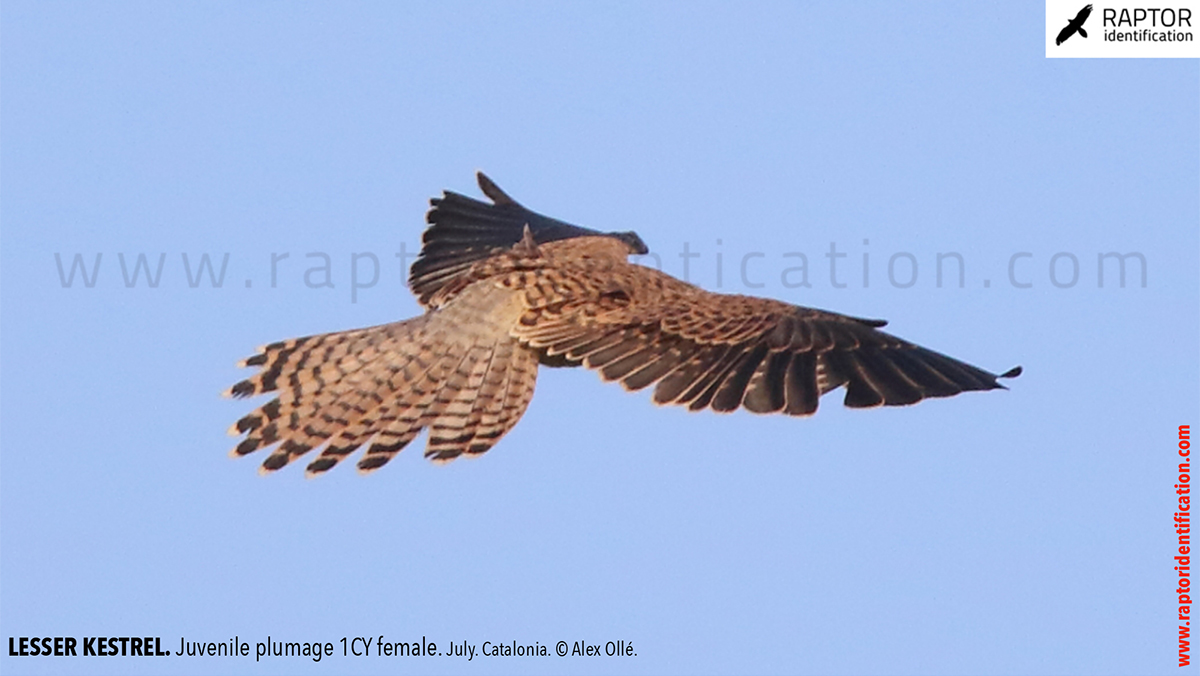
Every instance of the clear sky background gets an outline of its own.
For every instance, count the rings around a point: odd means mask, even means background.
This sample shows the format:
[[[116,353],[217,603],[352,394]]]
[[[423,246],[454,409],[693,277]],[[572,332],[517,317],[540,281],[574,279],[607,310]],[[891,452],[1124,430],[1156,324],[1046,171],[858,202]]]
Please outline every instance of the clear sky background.
[[[1043,3],[561,4],[4,3],[0,17],[1,324],[0,329],[0,636],[161,636],[174,651],[181,640],[331,641],[340,654],[327,660],[12,658],[0,649],[3,673],[1175,673],[1177,638],[1172,553],[1176,428],[1200,414],[1200,68],[1194,60],[1045,60]],[[369,478],[346,466],[310,482],[297,466],[263,479],[258,456],[231,461],[225,429],[254,405],[217,396],[245,374],[233,364],[272,340],[394,321],[418,313],[395,253],[417,249],[428,198],[446,189],[477,195],[472,172],[481,169],[533,210],[601,230],[638,230],[668,272],[682,277],[686,245],[690,280],[710,289],[759,295],[890,321],[891,332],[996,372],[1024,365],[1012,388],[886,410],[848,410],[831,394],[813,419],[664,410],[583,370],[542,370],[533,404],[516,429],[483,458],[437,467],[422,459],[423,439]],[[632,642],[636,658],[340,658],[341,637],[382,635],[393,641],[495,643]],[[207,275],[192,289],[183,262],[205,255],[228,264],[219,289]],[[1146,260],[1146,286],[1132,257],[1123,289],[1113,259],[1098,286],[1098,254],[1139,252]],[[141,254],[162,273],[156,288],[123,280]],[[329,255],[332,289],[305,285],[314,252]],[[97,277],[62,282],[77,253]]]

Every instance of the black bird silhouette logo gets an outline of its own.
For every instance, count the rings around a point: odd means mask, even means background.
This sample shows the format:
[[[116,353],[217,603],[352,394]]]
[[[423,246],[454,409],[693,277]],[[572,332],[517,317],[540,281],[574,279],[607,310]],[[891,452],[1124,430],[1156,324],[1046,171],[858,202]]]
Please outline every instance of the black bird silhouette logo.
[[[1057,36],[1056,41],[1056,45],[1060,45],[1077,32],[1084,38],[1088,37],[1087,32],[1083,29],[1083,25],[1091,14],[1093,6],[1092,4],[1088,4],[1079,11],[1075,18],[1070,21],[1067,26],[1062,29]]]

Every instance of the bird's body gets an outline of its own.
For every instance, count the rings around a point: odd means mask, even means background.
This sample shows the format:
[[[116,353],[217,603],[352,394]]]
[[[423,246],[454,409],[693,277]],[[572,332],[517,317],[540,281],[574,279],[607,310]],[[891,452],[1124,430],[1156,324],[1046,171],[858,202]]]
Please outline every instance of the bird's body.
[[[742,407],[757,413],[813,414],[821,394],[845,385],[847,406],[903,405],[965,391],[1000,388],[995,375],[877,330],[885,322],[865,320],[763,298],[712,293],[653,269],[630,263],[627,256],[647,250],[634,233],[607,234],[571,226],[527,211],[480,174],[480,185],[496,204],[490,205],[451,193],[433,201],[421,256],[413,265],[410,285],[428,311],[421,316],[390,324],[274,343],[243,363],[264,369],[228,391],[236,397],[278,391],[278,397],[240,420],[230,432],[248,435],[234,450],[236,456],[278,445],[262,465],[266,471],[277,469],[310,450],[323,449],[307,468],[310,475],[327,471],[358,448],[368,446],[357,467],[366,472],[384,465],[423,429],[430,429],[426,455],[439,462],[488,450],[518,421],[532,397],[538,366],[586,366],[634,391],[656,383],[654,402],[727,412]]]

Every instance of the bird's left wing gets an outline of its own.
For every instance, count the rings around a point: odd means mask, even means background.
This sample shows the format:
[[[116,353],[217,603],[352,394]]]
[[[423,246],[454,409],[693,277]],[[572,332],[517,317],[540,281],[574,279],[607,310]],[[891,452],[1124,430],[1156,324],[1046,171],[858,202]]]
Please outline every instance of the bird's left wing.
[[[520,242],[527,231],[534,242],[543,243],[581,237],[610,236],[624,241],[637,253],[647,253],[646,246],[634,232],[604,233],[551,218],[525,208],[502,190],[482,172],[476,174],[480,189],[492,203],[483,202],[451,191],[431,200],[431,208],[426,216],[429,226],[423,234],[421,252],[410,268],[409,287],[423,306],[429,307],[436,295],[445,298],[449,295],[441,292],[446,286],[458,283],[479,263],[508,250]]]
[[[504,282],[526,287],[528,309],[513,330],[514,337],[549,356],[597,370],[605,380],[618,380],[631,391],[657,383],[653,399],[658,404],[686,405],[692,410],[732,411],[742,406],[756,413],[783,412],[793,416],[814,414],[819,396],[844,384],[847,407],[911,404],[929,397],[948,397],[964,391],[1002,388],[996,378],[1019,375],[1019,367],[1000,376],[877,330],[884,322],[850,317],[762,298],[710,293],[649,268],[625,264],[582,270],[553,267]]]

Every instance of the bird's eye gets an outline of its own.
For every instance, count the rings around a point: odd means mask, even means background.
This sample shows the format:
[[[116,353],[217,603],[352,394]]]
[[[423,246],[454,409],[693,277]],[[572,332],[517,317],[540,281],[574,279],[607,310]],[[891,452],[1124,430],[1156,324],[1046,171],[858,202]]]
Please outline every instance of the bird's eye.
[[[631,300],[627,292],[622,289],[616,289],[612,290],[606,291],[601,294],[601,300],[608,300],[620,305],[627,305]]]

